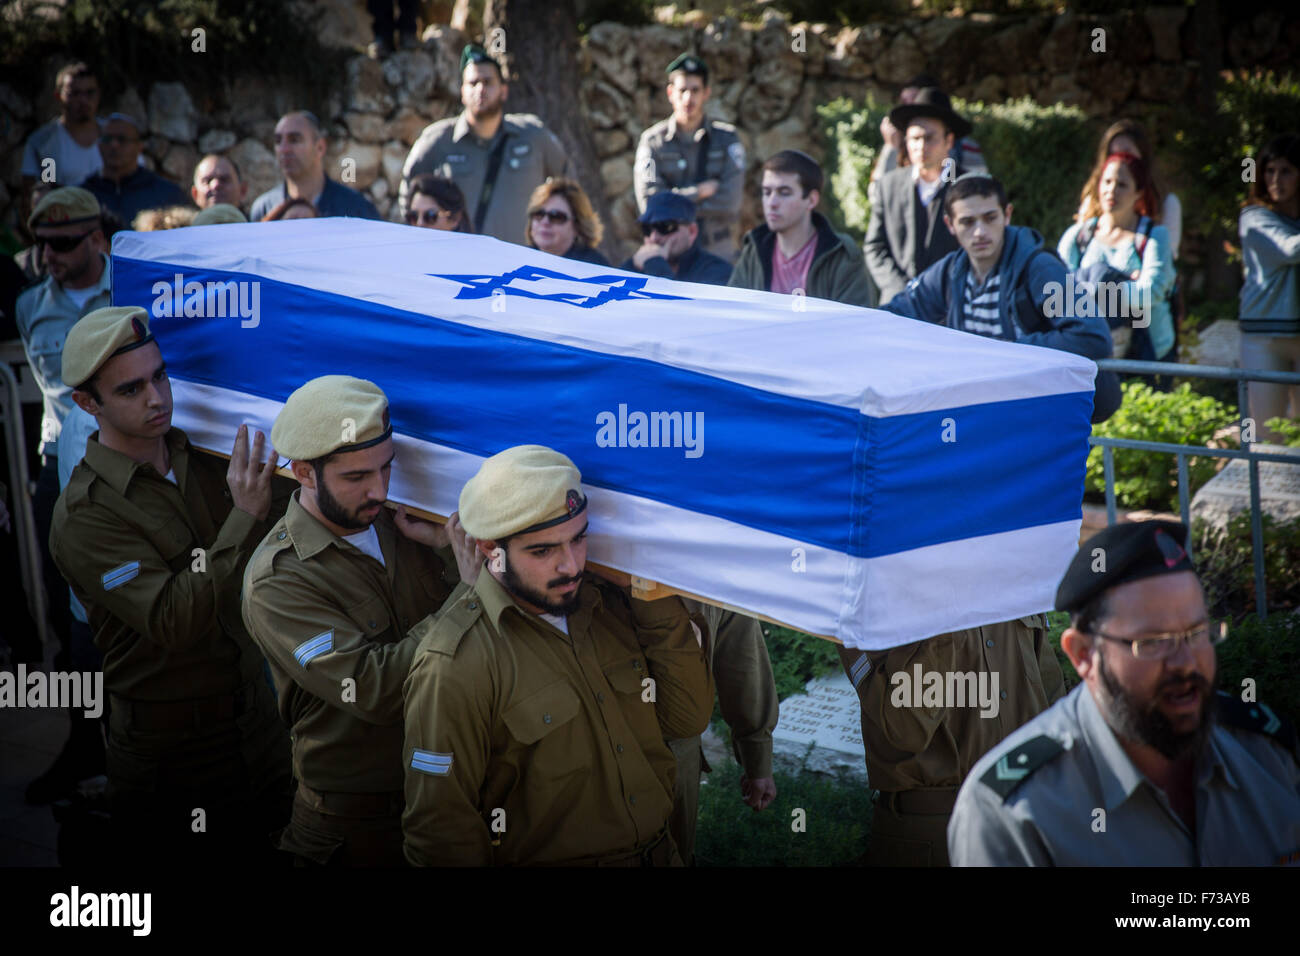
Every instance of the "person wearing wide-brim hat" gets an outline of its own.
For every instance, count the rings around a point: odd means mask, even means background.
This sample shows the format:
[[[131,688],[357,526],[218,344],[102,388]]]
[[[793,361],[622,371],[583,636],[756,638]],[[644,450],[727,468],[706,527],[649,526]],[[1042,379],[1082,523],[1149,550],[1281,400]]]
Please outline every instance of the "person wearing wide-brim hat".
[[[384,507],[396,452],[387,395],[373,382],[346,375],[324,375],[309,381],[289,395],[272,428],[274,446],[288,458],[298,484],[283,518],[266,534],[247,567],[242,594],[242,617],[268,661],[283,721],[293,731],[293,772],[298,781],[291,821],[279,836],[277,844],[301,865],[402,866],[402,687],[419,639],[411,627],[440,608],[459,586],[456,515],[446,530]]]
[[[880,293],[879,301],[886,302],[902,291],[907,282],[933,263],[959,248],[955,238],[943,223],[943,198],[946,188],[967,170],[951,156],[956,141],[970,132],[971,124],[954,111],[946,94],[932,87],[919,90],[912,102],[895,107],[889,114],[890,121],[902,131],[910,164],[882,176],[863,247],[868,270]]]
[[[76,404],[99,424],[55,506],[50,541],[53,558],[87,613],[96,644],[103,654],[103,682],[111,703],[107,749],[107,771],[114,829],[133,862],[272,862],[265,834],[288,820],[289,742],[262,674],[262,658],[238,618],[238,598],[245,562],[287,497],[287,488],[273,486],[275,460],[259,431],[250,445],[247,427],[239,427],[229,462],[195,451],[184,432],[172,425],[172,392],[163,357],[142,307],[106,307],[86,315],[69,332],[62,351],[62,374]],[[196,829],[195,807],[203,809],[203,827]]]
[[[1188,528],[1179,522],[1156,520],[1112,525],[1085,541],[1068,565],[1056,593],[1056,608],[1071,615],[1059,644],[1083,682],[1059,702],[1008,736],[973,767],[958,795],[947,837],[954,866],[1293,866],[1300,861],[1300,769],[1295,728],[1246,687],[1216,693],[1217,645],[1225,633],[1210,620],[1204,592],[1188,551]]]
[[[406,772],[405,855],[414,865],[679,865],[681,861],[667,826],[673,808],[675,759],[664,737],[695,737],[709,724],[714,691],[701,636],[679,597],[644,602],[585,570],[590,512],[578,469],[566,455],[541,445],[512,447],[487,459],[461,491],[458,516],[486,563],[469,591],[419,628],[424,634],[405,685],[406,736],[402,762]]]

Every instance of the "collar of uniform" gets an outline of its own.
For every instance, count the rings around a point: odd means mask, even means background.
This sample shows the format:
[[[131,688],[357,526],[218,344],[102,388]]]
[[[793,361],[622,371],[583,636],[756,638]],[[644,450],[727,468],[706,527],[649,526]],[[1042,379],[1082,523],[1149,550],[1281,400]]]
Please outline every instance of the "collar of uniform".
[[[110,260],[106,253],[100,253],[103,267],[99,281],[93,286],[93,291],[87,302],[87,306],[96,297],[111,290]],[[62,295],[67,296],[70,303],[72,301],[66,290],[49,275],[48,279],[51,284],[51,288],[57,288]]]
[[[513,608],[516,613],[532,619],[536,616],[518,606],[513,597],[505,588],[486,568],[482,566],[473,587],[482,602],[483,608],[494,627],[501,631],[501,616],[508,609]],[[593,608],[602,604],[598,588],[584,579],[579,589],[580,605],[577,611],[569,615],[571,636],[575,629],[572,625],[573,619],[584,614],[588,615]]]
[[[478,136],[474,134],[468,122],[466,111],[462,110],[458,116],[453,128],[452,140],[457,143],[469,135],[477,142],[482,142]],[[515,131],[515,125],[504,114],[497,132],[490,140],[486,141],[485,146],[489,147],[496,141],[499,136]]]
[[[702,120],[700,125],[693,134],[688,137],[692,142],[698,143],[708,132],[709,120],[706,116]],[[676,139],[678,134],[678,128],[674,116],[670,116],[667,122],[667,128],[666,130],[668,139]]]
[[[98,441],[98,430],[87,442],[86,451],[83,461],[103,480],[121,494],[125,495],[132,479],[141,468],[148,468],[153,471],[152,465],[146,462],[139,462],[120,452],[103,445]],[[189,444],[188,437],[180,428],[172,427],[165,436],[173,471],[177,476],[178,481],[183,481]]]
[[[1227,785],[1236,790],[1241,789],[1231,769],[1231,763],[1224,751],[1231,739],[1226,728],[1217,725],[1211,730],[1204,755],[1198,767],[1197,778],[1197,787],[1201,788],[1208,785],[1217,773]]]
[[[300,560],[307,561],[329,546],[339,541],[338,537],[323,525],[301,505],[299,498],[302,489],[297,489],[291,494],[285,517],[285,524],[296,553]]]
[[[1120,744],[1118,737],[1102,715],[1089,686],[1081,683],[1079,687],[1078,715],[1081,734],[1090,752],[1094,755],[1098,776],[1101,783],[1105,800],[1105,809],[1109,812],[1127,800],[1147,779],[1138,769]]]

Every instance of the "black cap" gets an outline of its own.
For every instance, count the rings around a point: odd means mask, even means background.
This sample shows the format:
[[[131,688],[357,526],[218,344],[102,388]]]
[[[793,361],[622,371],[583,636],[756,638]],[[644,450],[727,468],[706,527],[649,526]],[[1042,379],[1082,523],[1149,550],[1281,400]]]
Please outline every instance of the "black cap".
[[[1119,585],[1151,576],[1195,570],[1186,550],[1189,529],[1180,522],[1152,520],[1111,525],[1085,541],[1072,560],[1058,588],[1055,604],[1055,610],[1074,612],[1080,610],[1102,592]]]
[[[665,72],[670,75],[678,71],[682,71],[688,74],[700,76],[706,86],[709,81],[709,74],[707,66],[698,56],[690,53],[683,53],[674,59],[668,66]]]

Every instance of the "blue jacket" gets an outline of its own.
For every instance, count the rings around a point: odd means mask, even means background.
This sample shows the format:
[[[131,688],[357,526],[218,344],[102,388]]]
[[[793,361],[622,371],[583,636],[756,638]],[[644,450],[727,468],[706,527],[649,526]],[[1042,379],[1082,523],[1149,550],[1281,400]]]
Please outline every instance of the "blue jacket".
[[[326,177],[324,186],[317,204],[317,212],[320,217],[349,217],[379,220],[381,216],[368,198],[359,192]],[[249,222],[258,222],[287,198],[285,183],[281,183],[255,198],[249,214]]]
[[[1002,340],[1058,349],[1093,359],[1110,357],[1113,346],[1105,319],[1100,317],[1047,316],[1043,305],[1054,287],[1065,297],[1067,268],[1057,255],[1043,249],[1044,241],[1040,233],[1028,227],[1008,226],[1004,236],[1004,248],[997,267],[1001,275],[999,308],[1002,324]],[[969,271],[969,256],[960,248],[929,266],[883,307],[897,314],[960,329],[963,292]]]

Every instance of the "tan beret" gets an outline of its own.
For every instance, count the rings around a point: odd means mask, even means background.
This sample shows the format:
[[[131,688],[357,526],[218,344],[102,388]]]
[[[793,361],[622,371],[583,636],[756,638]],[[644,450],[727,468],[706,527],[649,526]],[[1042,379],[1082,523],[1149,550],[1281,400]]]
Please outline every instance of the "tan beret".
[[[462,490],[459,500],[460,521],[468,533],[478,539],[492,541],[557,525],[581,513],[586,508],[587,500],[582,490],[580,472],[571,460],[557,451],[538,445],[524,445],[510,448],[487,459]]]
[[[57,226],[97,221],[101,214],[100,204],[93,194],[81,187],[63,187],[50,191],[37,203],[28,219],[28,226],[32,231],[38,226]]]
[[[276,419],[271,432],[272,444],[279,454],[297,461],[309,461],[335,453],[359,450],[378,444],[392,435],[386,394],[372,382],[344,375],[327,375],[308,381],[291,394]]]
[[[191,225],[195,226],[230,223],[248,223],[246,216],[236,207],[227,203],[217,203],[212,206],[202,210],[193,218]]]
[[[121,307],[107,307],[92,311],[77,321],[67,335],[62,352],[61,372],[64,382],[68,387],[77,388],[90,380],[111,357],[127,352],[153,341],[155,336],[148,330],[149,315],[145,309],[133,306]]]

